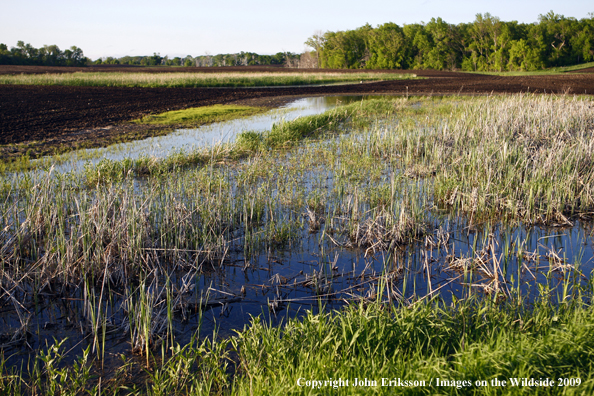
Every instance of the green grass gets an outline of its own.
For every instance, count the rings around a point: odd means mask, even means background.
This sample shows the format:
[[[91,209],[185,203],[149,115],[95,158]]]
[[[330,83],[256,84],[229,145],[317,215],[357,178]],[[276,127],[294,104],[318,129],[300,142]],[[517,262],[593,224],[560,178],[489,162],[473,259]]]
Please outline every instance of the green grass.
[[[575,71],[583,69],[590,68],[594,67],[594,62],[588,62],[590,63],[586,63],[570,66],[560,67],[555,69],[561,72]]]
[[[429,394],[585,394],[594,388],[593,372],[594,342],[589,335],[594,325],[594,312],[591,307],[581,305],[553,307],[544,302],[533,310],[523,308],[521,304],[497,305],[487,302],[464,301],[448,306],[435,300],[406,307],[382,306],[375,304],[369,306],[355,305],[338,313],[308,314],[301,320],[291,320],[282,329],[257,321],[230,341],[238,353],[240,371],[233,381],[232,394],[243,395],[258,394]],[[493,387],[489,383],[495,378],[509,382],[509,378],[580,378],[581,386],[572,388]],[[299,378],[304,386],[307,380],[350,380],[350,385],[336,389],[329,385],[319,387],[297,386]],[[417,381],[421,386],[401,388],[382,386],[382,377],[388,380]],[[466,380],[472,385],[443,387],[435,386],[435,378],[461,383]],[[377,386],[357,387],[352,385],[355,378],[377,380]],[[490,385],[476,387],[476,381],[485,381]]]
[[[358,83],[362,81],[372,81],[410,79],[417,78],[411,74],[379,73],[287,73],[276,73],[272,72],[260,73],[108,73],[87,73],[77,72],[75,73],[54,74],[6,75],[0,76],[0,84],[56,85],[77,86],[139,87],[245,87],[268,86],[313,85],[344,83]]]
[[[238,118],[251,116],[263,113],[271,109],[264,107],[258,107],[231,105],[214,105],[171,111],[147,116],[142,119],[131,121],[138,124],[178,125],[192,125],[192,126],[224,121]]]
[[[234,337],[214,342],[207,341],[172,347],[172,353],[157,354],[144,383],[132,382],[127,372],[134,363],[124,361],[122,369],[103,388],[104,392],[127,394],[178,395],[218,394],[241,395],[282,394],[297,395],[407,394],[413,395],[436,394],[461,395],[471,394],[500,395],[590,394],[594,389],[594,340],[591,336],[594,325],[594,310],[578,298],[560,306],[551,306],[544,294],[534,307],[529,309],[521,300],[500,304],[473,299],[446,304],[437,299],[423,301],[406,306],[355,304],[341,311],[318,314],[306,313],[302,319],[291,319],[281,327],[272,326],[257,318]],[[0,393],[14,395],[25,394],[29,385],[39,393],[99,391],[88,351],[74,366],[58,368],[63,351],[58,343],[36,357],[40,364],[24,378],[17,370],[6,367],[0,358]],[[573,379],[580,381],[572,386],[532,387],[511,385],[510,378],[545,380]],[[412,386],[388,386],[389,382],[399,380]],[[355,379],[369,381],[367,386],[354,386]],[[507,386],[493,386],[494,379],[507,382]],[[234,375],[225,370],[230,366],[235,366]],[[444,386],[444,380],[452,384]],[[438,377],[441,385],[436,387]]]

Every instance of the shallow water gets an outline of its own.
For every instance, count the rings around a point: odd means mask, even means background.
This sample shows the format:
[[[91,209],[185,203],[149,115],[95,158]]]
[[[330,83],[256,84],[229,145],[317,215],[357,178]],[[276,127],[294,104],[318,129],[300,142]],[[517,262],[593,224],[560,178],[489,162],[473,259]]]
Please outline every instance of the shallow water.
[[[197,272],[183,270],[171,272],[171,281],[177,287],[189,281],[192,289],[185,296],[185,307],[174,314],[175,341],[183,344],[189,342],[199,329],[202,336],[210,336],[216,328],[220,337],[227,337],[244,328],[253,317],[260,317],[277,326],[288,318],[303,315],[308,310],[318,311],[321,305],[328,310],[341,308],[348,301],[366,300],[373,301],[377,296],[379,279],[383,276],[386,281],[382,300],[406,304],[436,293],[446,302],[473,294],[498,299],[492,290],[497,286],[502,295],[521,294],[528,305],[540,294],[539,287],[550,288],[551,299],[558,302],[564,299],[564,289],[586,284],[594,267],[591,225],[578,223],[572,228],[514,227],[487,227],[470,232],[465,223],[442,222],[441,226],[449,237],[447,243],[431,248],[424,240],[391,252],[370,253],[364,249],[338,247],[325,237],[323,229],[313,234],[304,231],[296,241],[283,247],[248,258],[240,253],[230,253],[220,267]],[[41,348],[55,338],[69,338],[65,346],[79,352],[94,342],[88,326],[88,315],[81,295],[60,299],[39,297],[38,303],[29,309],[29,336],[26,343],[33,349]],[[106,344],[111,354],[130,351],[130,335],[122,330],[129,318],[121,311],[122,300],[112,297],[109,302],[103,302],[101,310],[107,313]],[[473,257],[473,245],[476,251],[488,250],[485,269],[465,272],[454,265],[457,258]],[[0,326],[6,335],[19,327],[18,312],[0,314]],[[29,355],[29,349],[18,343],[8,348],[9,339],[4,337],[5,351],[16,353],[13,362]],[[521,261],[515,254],[505,255],[506,246],[513,252],[520,240],[526,253]],[[559,267],[551,258],[550,252],[557,252],[568,268]],[[490,269],[499,273],[494,278],[486,275]],[[147,288],[147,293],[158,293],[153,285]],[[207,300],[200,316],[197,308]],[[240,246],[230,245],[230,251],[239,250]]]
[[[572,227],[506,226],[499,224],[469,224],[468,219],[435,208],[424,210],[428,230],[413,243],[394,249],[371,249],[340,246],[346,239],[331,233],[329,222],[331,206],[340,204],[340,199],[333,198],[336,202],[324,202],[325,221],[317,231],[310,233],[304,220],[296,236],[287,242],[250,255],[244,252],[245,235],[231,235],[228,252],[217,264],[191,269],[178,267],[176,262],[162,263],[182,301],[175,310],[173,322],[176,341],[182,344],[189,341],[200,326],[202,335],[210,335],[215,328],[223,338],[243,328],[254,317],[260,315],[274,324],[279,324],[287,317],[299,316],[307,310],[338,308],[351,301],[378,299],[407,304],[418,299],[438,295],[447,302],[474,294],[497,300],[520,294],[529,306],[540,293],[540,288],[550,289],[549,293],[552,303],[560,302],[577,287],[588,284],[594,265],[591,222],[576,221]],[[38,296],[35,304],[27,305],[27,310],[11,309],[14,303],[7,298],[0,314],[0,327],[6,335],[16,332],[25,316],[29,318],[27,343],[32,349],[40,348],[55,337],[69,337],[68,347],[77,353],[94,342],[88,324],[89,311],[84,302],[83,290],[61,298]],[[142,143],[138,156],[152,148],[161,155],[197,144],[211,144],[222,139],[230,141],[246,127],[242,124],[226,131],[222,122],[207,129],[183,130],[162,138],[161,145]],[[123,298],[114,294],[97,309],[106,313],[106,344],[111,352],[130,350],[130,335],[125,331],[129,318],[122,308]],[[334,189],[338,176],[326,169],[308,169],[297,184],[301,183],[308,194],[314,190],[327,191]],[[303,115],[319,113],[335,105],[338,100],[343,102],[361,100],[361,96],[302,99],[310,113],[294,105],[293,111]],[[412,180],[404,178],[402,183],[416,184],[417,188],[400,190],[403,194],[412,191],[420,197],[431,188],[431,180]],[[303,218],[303,213],[285,214],[291,211],[271,204],[270,214],[292,222]],[[161,274],[159,280],[145,288],[148,295],[159,295],[165,284],[165,275]],[[279,114],[275,113],[260,124],[256,116],[248,129],[269,128]],[[25,356],[30,352],[19,343],[5,347],[7,351],[17,351]],[[361,182],[362,187],[390,183],[385,173],[377,184],[368,180]],[[179,197],[181,201],[194,199],[184,191]],[[203,316],[198,315],[198,307],[205,301]],[[377,296],[379,282],[385,282],[381,295]],[[10,337],[4,336],[1,343],[10,344]],[[132,295],[139,285],[129,285]],[[231,171],[226,181],[234,183]],[[137,190],[142,195],[144,186],[140,185]],[[271,202],[279,197],[272,192]],[[386,169],[394,174],[400,169]],[[277,158],[281,166],[284,158]],[[370,208],[362,206],[362,213]],[[268,219],[262,219],[263,228]]]
[[[291,121],[299,117],[320,114],[339,105],[375,98],[372,96],[367,96],[356,95],[352,96],[341,96],[313,97],[298,99],[282,107],[259,115],[205,125],[197,128],[179,129],[167,135],[148,138],[146,139],[112,145],[104,148],[79,150],[69,154],[69,159],[54,167],[56,172],[65,172],[82,169],[86,163],[94,164],[103,159],[117,160],[130,159],[136,159],[142,157],[153,157],[162,158],[179,151],[190,152],[195,149],[209,147],[222,143],[231,143],[242,131],[263,131],[270,130],[273,124],[285,121]]]

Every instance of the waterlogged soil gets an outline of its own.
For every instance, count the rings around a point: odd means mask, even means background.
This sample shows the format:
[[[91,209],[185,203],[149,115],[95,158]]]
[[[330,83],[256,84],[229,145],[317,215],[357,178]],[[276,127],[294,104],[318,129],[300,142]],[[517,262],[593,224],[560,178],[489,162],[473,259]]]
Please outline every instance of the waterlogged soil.
[[[274,326],[282,325],[288,318],[299,317],[310,311],[317,313],[321,307],[326,310],[338,309],[357,301],[370,303],[379,298],[405,304],[438,295],[446,302],[476,294],[495,299],[495,295],[506,296],[521,292],[528,306],[535,301],[543,284],[549,286],[552,301],[557,302],[563,298],[563,291],[589,282],[589,275],[594,268],[591,223],[577,223],[572,227],[506,227],[470,226],[465,221],[447,222],[435,218],[435,223],[444,222],[436,238],[421,238],[416,243],[388,252],[369,249],[341,247],[322,230],[311,233],[305,227],[295,239],[273,250],[249,257],[243,256],[241,243],[229,245],[229,253],[216,268],[205,266],[200,273],[181,269],[170,273],[177,290],[189,280],[191,292],[184,292],[182,303],[174,303],[173,325],[176,342],[185,345],[198,333],[207,337],[216,329],[220,338],[233,336],[248,324],[254,316]],[[54,338],[65,339],[64,349],[72,352],[64,362],[70,364],[87,346],[95,347],[89,325],[83,295],[61,296],[48,289],[34,304],[23,303],[30,314],[27,334],[23,337],[17,336],[20,324],[17,312],[10,309],[10,303],[4,304],[0,317],[0,344],[10,356],[9,364],[20,365],[27,361],[30,352],[52,343]],[[130,333],[122,330],[127,326],[128,316],[121,311],[125,301],[116,295],[103,304],[100,310],[109,314],[104,341],[108,351],[104,358],[108,371],[120,367],[122,354],[132,357]],[[506,257],[506,249],[514,250],[516,241],[523,241],[525,252],[521,258]],[[160,288],[152,284],[147,291],[162,299]],[[471,257],[481,262],[473,274],[469,269]],[[155,318],[164,317],[163,304],[155,308]],[[386,284],[383,296],[377,296],[380,279]]]
[[[458,94],[477,95],[527,92],[558,94],[594,94],[594,73],[537,76],[492,76],[456,72],[414,71],[388,71],[411,73],[424,78],[417,80],[387,81],[345,85],[262,88],[139,88],[0,85],[0,146],[0,157],[5,159],[29,152],[33,158],[78,147],[91,148],[163,134],[172,130],[161,127],[142,127],[127,125],[129,121],[151,114],[174,110],[217,104],[247,104],[259,106],[277,107],[297,98],[306,96],[329,95],[437,95]],[[79,68],[20,66],[0,66],[0,74],[115,71],[146,72],[261,72],[265,71],[284,72],[321,72],[316,69],[297,69],[264,67],[188,68],[91,67]],[[322,70],[326,72],[354,73],[359,71],[347,70]]]
[[[312,97],[293,100],[278,110],[272,110],[257,115],[204,125],[191,126],[185,125],[169,125],[174,131],[166,129],[161,130],[155,129],[149,132],[157,133],[164,132],[164,136],[151,136],[145,139],[124,142],[107,147],[88,150],[79,150],[76,154],[55,167],[57,172],[66,172],[84,168],[87,163],[97,163],[104,159],[119,161],[125,159],[137,159],[148,156],[154,158],[163,158],[171,154],[182,151],[191,152],[197,149],[210,147],[222,143],[232,143],[241,132],[249,130],[261,132],[270,130],[275,123],[292,120],[297,118],[311,115],[320,114],[339,105],[365,100],[372,97],[356,96],[344,96]],[[140,132],[147,132],[135,125],[121,125],[120,128],[140,129]],[[283,98],[273,98],[279,100],[274,104],[281,104]]]
[[[216,266],[184,267],[184,260],[172,260],[167,270],[176,289],[173,325],[176,341],[184,346],[200,328],[203,335],[210,334],[218,327],[220,337],[226,337],[243,328],[251,317],[261,316],[274,325],[323,305],[328,309],[339,308],[346,303],[381,299],[408,304],[423,296],[429,297],[440,294],[446,302],[478,293],[492,299],[521,293],[528,305],[535,301],[543,285],[550,287],[552,300],[557,303],[573,285],[586,285],[594,266],[593,231],[591,222],[576,221],[571,226],[533,227],[473,224],[464,218],[450,217],[445,209],[435,208],[435,213],[428,217],[427,234],[419,235],[413,243],[395,248],[360,248],[349,246],[331,224],[340,222],[343,214],[337,213],[334,219],[322,205],[320,224],[314,227],[306,225],[306,213],[275,213],[276,218],[303,223],[291,238],[279,240],[270,248],[253,255],[247,255],[241,233],[229,242],[229,248]],[[0,307],[0,344],[11,357],[9,364],[17,366],[28,360],[30,351],[51,343],[54,337],[67,338],[65,349],[78,356],[85,347],[96,345],[89,323],[89,315],[82,290],[70,295],[48,286],[34,301],[19,301],[30,314],[24,327],[17,309],[12,309],[13,301],[6,299]],[[125,329],[131,319],[123,310],[123,298],[115,292],[113,299],[100,300],[98,312],[108,312],[109,320],[105,322],[106,367],[119,367],[118,354],[131,351],[131,334]],[[313,191],[332,191],[341,176],[319,168],[303,176],[304,188],[309,196],[314,197]],[[150,284],[146,289],[146,295],[162,300],[164,279]],[[155,307],[155,318],[167,317],[163,304]],[[158,351],[161,339],[155,338],[154,348]],[[142,181],[136,181],[139,195],[142,191]],[[382,179],[385,186],[390,175],[385,174]],[[386,295],[377,297],[378,290],[385,290]],[[386,287],[377,288],[381,278]],[[102,296],[101,288],[94,291]]]

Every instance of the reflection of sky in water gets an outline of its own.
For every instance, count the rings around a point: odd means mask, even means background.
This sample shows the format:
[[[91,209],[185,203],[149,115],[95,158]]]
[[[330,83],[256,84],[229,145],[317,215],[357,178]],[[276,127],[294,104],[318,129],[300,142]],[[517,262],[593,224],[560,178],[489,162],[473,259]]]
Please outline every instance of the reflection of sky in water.
[[[317,114],[321,113],[335,106],[335,102],[328,101],[323,98],[308,98],[298,100],[283,108],[274,110],[261,115],[212,124],[190,129],[180,129],[166,136],[150,138],[132,145],[124,152],[118,155],[118,158],[130,157],[134,158],[144,154],[161,157],[178,150],[190,151],[195,148],[208,147],[218,143],[224,143],[233,142],[239,133],[247,130],[258,131],[265,131],[271,129],[272,125],[284,120],[290,121],[299,117]]]
[[[55,171],[64,172],[81,168],[85,162],[96,163],[105,158],[115,160],[121,160],[125,158],[133,159],[145,156],[154,157],[164,157],[173,152],[177,152],[181,150],[188,152],[196,148],[207,147],[220,143],[233,142],[238,134],[246,130],[257,131],[263,131],[271,129],[272,125],[284,120],[290,121],[299,117],[323,113],[339,104],[344,104],[362,100],[369,97],[357,96],[330,96],[326,97],[314,97],[299,99],[279,109],[275,109],[260,115],[206,125],[191,129],[180,129],[164,136],[152,137],[147,139],[113,145],[105,148],[82,150],[72,155],[72,159],[56,166]]]

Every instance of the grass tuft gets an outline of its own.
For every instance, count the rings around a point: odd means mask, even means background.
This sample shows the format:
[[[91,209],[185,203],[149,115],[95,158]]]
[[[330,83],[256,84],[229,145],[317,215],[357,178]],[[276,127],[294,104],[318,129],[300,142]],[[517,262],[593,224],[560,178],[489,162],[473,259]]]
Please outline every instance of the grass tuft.
[[[150,115],[138,120],[132,122],[139,124],[177,125],[201,125],[209,123],[225,121],[231,119],[235,119],[241,117],[247,117],[263,113],[269,110],[269,108],[231,105],[214,105],[208,106],[171,111],[165,112],[160,114]]]

